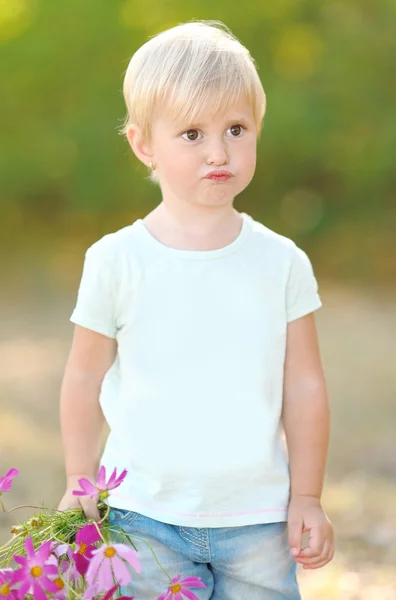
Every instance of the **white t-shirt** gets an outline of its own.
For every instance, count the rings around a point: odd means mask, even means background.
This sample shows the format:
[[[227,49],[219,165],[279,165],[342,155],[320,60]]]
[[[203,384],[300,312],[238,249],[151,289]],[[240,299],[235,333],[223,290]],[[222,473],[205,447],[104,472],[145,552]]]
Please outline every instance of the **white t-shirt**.
[[[318,309],[322,304],[309,258],[293,241],[274,232],[242,212],[243,224],[239,236],[227,246],[214,250],[180,250],[164,245],[151,235],[141,219],[115,233],[107,234],[88,249],[76,305],[70,321],[118,340],[118,354],[102,385],[100,401],[110,432],[101,460],[107,471],[127,469],[126,479],[109,497],[110,506],[131,510],[166,523],[195,527],[229,527],[287,520],[290,484],[286,450],[282,437],[281,415],[287,323]]]

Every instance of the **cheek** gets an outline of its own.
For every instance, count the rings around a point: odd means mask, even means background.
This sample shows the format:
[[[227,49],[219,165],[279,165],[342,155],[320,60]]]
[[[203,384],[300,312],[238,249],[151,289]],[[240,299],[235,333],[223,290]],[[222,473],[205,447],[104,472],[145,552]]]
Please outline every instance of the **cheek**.
[[[257,150],[256,144],[249,144],[246,148],[244,154],[244,156],[246,164],[256,164]]]
[[[239,182],[242,188],[244,188],[249,185],[254,176],[256,165],[257,153],[255,147],[248,146],[244,150],[244,152],[240,154],[240,158],[238,164],[238,169],[240,173],[240,177]]]
[[[245,150],[240,154],[240,163],[239,163],[243,170],[246,174],[254,172],[256,166],[257,154],[256,147],[250,145],[243,149]]]
[[[180,172],[185,172],[191,169],[195,165],[197,161],[191,152],[188,152],[188,149],[184,149],[179,147],[174,148],[170,147],[163,154],[161,162],[166,168],[167,172],[172,173],[177,172],[180,176]]]
[[[195,156],[187,151],[181,152],[180,150],[173,152],[170,148],[166,155],[164,155],[162,165],[163,173],[171,186],[175,189],[179,188],[194,187],[199,176],[199,162]]]
[[[196,185],[196,177],[197,169],[192,169],[191,165],[191,161],[187,160],[185,154],[183,155],[177,152],[173,152],[170,148],[168,152],[161,157],[161,177],[163,186],[170,191],[178,196],[191,195],[194,191],[194,185]]]

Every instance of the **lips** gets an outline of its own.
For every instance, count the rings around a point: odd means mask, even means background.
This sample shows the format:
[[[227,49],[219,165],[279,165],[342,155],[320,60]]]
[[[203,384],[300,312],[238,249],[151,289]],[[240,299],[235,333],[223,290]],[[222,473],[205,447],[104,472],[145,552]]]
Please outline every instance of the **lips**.
[[[217,171],[213,171],[206,176],[206,178],[211,180],[218,181],[225,181],[229,180],[232,176],[232,175],[233,174],[228,171],[223,170],[219,170]]]

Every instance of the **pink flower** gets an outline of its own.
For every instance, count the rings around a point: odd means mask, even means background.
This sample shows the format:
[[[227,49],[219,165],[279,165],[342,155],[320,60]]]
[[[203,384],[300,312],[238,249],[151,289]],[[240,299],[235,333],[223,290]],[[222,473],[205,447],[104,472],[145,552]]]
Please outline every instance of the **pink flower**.
[[[101,499],[106,499],[109,495],[109,491],[119,486],[123,481],[128,470],[124,469],[117,479],[116,467],[110,477],[109,481],[106,484],[106,471],[103,465],[100,468],[98,473],[96,486],[93,485],[88,479],[84,478],[79,479],[78,482],[83,490],[73,490],[73,495],[84,496],[88,495],[89,497],[94,498],[99,495]]]
[[[86,580],[89,586],[84,595],[84,599],[90,599],[103,591],[107,591],[113,586],[114,582],[113,577],[121,585],[129,583],[132,579],[130,571],[127,567],[127,563],[133,567],[137,573],[141,573],[141,565],[136,551],[124,544],[117,544],[109,545],[104,544],[93,551],[93,557],[90,562],[86,575]]]
[[[177,575],[179,576],[172,578],[172,585],[156,600],[183,600],[183,596],[191,600],[199,600],[197,596],[184,586],[192,587],[196,587],[203,588],[207,585],[200,581],[200,577],[191,576],[184,579],[180,581],[181,575]]]
[[[55,560],[55,564],[59,565],[60,571],[61,576],[63,576],[70,582],[74,581],[80,577],[80,575],[76,568],[73,558],[73,552],[71,547],[67,544],[61,544],[57,542],[52,542],[51,548],[51,552]],[[66,555],[67,556],[67,560],[61,558]],[[51,562],[49,558],[48,563]]]
[[[12,483],[12,479],[19,475],[19,471],[17,469],[13,468],[12,468],[2,477],[0,477],[0,495],[4,492],[6,492],[10,490]]]
[[[12,568],[8,568],[0,570],[0,597],[4,600],[17,600],[17,590],[13,587],[15,583],[15,573]]]
[[[32,594],[35,600],[48,600],[44,589],[52,593],[59,592],[59,587],[49,577],[58,576],[58,569],[53,562],[54,557],[51,554],[51,542],[48,541],[42,544],[39,549],[35,553],[31,537],[25,539],[25,545],[27,557],[15,555],[12,558],[22,567],[15,571],[15,582],[22,582],[18,590],[18,596],[22,599],[28,594]]]
[[[66,600],[67,598],[68,590],[63,580],[60,576],[57,576],[53,581],[53,583],[57,586],[58,590],[57,592],[53,593],[52,597],[57,599],[58,600]]]
[[[78,531],[76,535],[76,547],[74,552],[72,555],[77,571],[82,575],[86,574],[90,560],[93,556],[93,552],[96,548],[93,543],[101,541],[101,538],[94,524],[87,524]],[[100,529],[101,525],[99,522],[98,526]]]

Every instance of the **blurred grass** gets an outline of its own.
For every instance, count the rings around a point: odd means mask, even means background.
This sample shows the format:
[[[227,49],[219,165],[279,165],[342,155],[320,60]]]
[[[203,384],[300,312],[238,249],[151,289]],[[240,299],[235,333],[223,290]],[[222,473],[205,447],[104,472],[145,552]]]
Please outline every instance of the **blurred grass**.
[[[95,228],[113,229],[114,219],[122,226],[126,223],[123,215],[141,214],[157,202],[158,189],[145,181],[147,171],[118,132],[126,113],[122,92],[123,77],[131,56],[140,46],[162,30],[188,20],[220,20],[244,43],[254,58],[268,99],[255,176],[242,196],[245,209],[272,228],[304,244],[309,253],[315,249],[315,264],[325,276],[354,281],[386,284],[396,278],[394,251],[396,225],[394,152],[396,132],[394,59],[395,51],[395,0],[323,1],[250,2],[248,6],[236,0],[203,1],[160,0],[142,5],[133,0],[106,2],[70,0],[67,4],[45,0],[0,1],[0,61],[6,93],[0,95],[0,125],[2,137],[0,168],[1,189],[0,256],[16,253],[43,245],[47,254],[56,237],[82,239],[88,230],[97,239]],[[55,252],[53,267],[60,256]]]
[[[321,284],[321,295],[324,306],[316,314],[321,347],[331,403],[332,434],[323,504],[336,528],[336,553],[332,563],[320,570],[305,572],[299,566],[299,576],[304,600],[394,600],[396,596],[395,563],[396,559],[396,440],[394,435],[396,379],[394,373],[394,344],[390,333],[396,326],[395,291],[388,289],[337,287],[334,283]],[[71,341],[72,328],[68,321],[74,301],[74,292],[54,289],[49,297],[47,292],[18,298],[2,307],[1,325],[3,336],[0,346],[0,438],[1,442],[0,461],[1,471],[15,465],[22,472],[6,499],[7,508],[19,504],[39,504],[43,501],[55,508],[63,492],[64,478],[58,414],[59,390],[64,366]],[[0,542],[4,543],[15,520],[14,514],[0,517]],[[31,508],[18,511],[18,521],[33,514]]]

